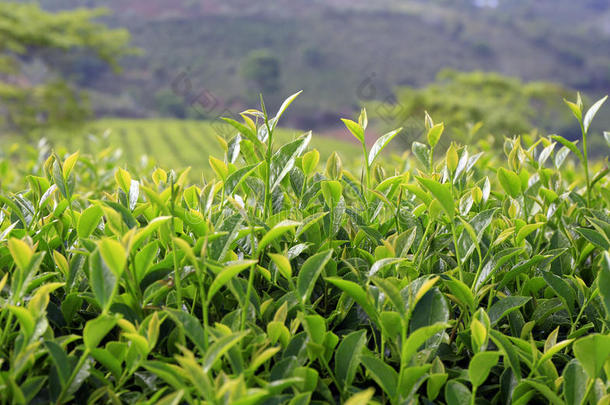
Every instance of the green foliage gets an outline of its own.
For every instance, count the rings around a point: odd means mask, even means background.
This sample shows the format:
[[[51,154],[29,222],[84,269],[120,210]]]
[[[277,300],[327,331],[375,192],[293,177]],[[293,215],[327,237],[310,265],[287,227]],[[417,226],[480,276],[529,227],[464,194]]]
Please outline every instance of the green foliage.
[[[506,157],[456,144],[444,157],[433,157],[444,128],[428,119],[428,143],[416,147],[421,156],[407,160],[379,154],[396,134],[381,137],[369,151],[365,139],[366,113],[345,125],[361,141],[363,166],[343,165],[337,154],[329,155],[326,168],[318,167],[319,153],[308,149],[312,133],[284,140],[276,125],[298,93],[289,98],[273,117],[265,109],[245,111],[240,122],[229,120],[233,133],[220,157],[208,159],[216,175],[203,182],[190,183],[187,171],[123,168],[112,153],[47,153],[46,149],[15,164],[0,161],[3,172],[0,209],[0,403],[202,403],[219,404],[390,403],[502,404],[507,403],[608,403],[610,384],[610,253],[610,180],[600,163],[584,160],[595,174],[589,178],[576,161],[584,151],[567,160],[571,149],[552,137],[505,139]]]
[[[43,124],[68,126],[81,123],[90,116],[89,104],[85,93],[53,75],[49,75],[43,83],[30,84],[30,78],[24,75],[22,67],[30,60],[42,60],[48,68],[52,68],[53,62],[52,57],[63,51],[79,51],[95,55],[114,69],[119,70],[118,60],[122,56],[133,51],[127,47],[129,35],[125,29],[111,29],[93,20],[108,13],[104,9],[80,9],[55,13],[50,13],[43,10],[36,4],[27,4],[12,2],[1,2],[0,7],[0,60],[2,77],[0,81],[0,125],[16,131],[28,131]]]
[[[518,135],[529,132],[534,128],[549,129],[560,131],[570,128],[570,122],[565,111],[560,106],[560,100],[568,95],[568,91],[556,84],[541,82],[532,82],[524,83],[517,79],[508,77],[495,73],[474,72],[464,73],[451,70],[443,70],[438,74],[435,82],[421,88],[401,87],[397,92],[397,105],[374,109],[383,115],[385,110],[392,115],[380,117],[386,120],[391,120],[401,125],[413,117],[423,117],[425,110],[435,117],[443,117],[452,138],[467,143],[473,140],[478,133],[478,138],[492,134],[498,142],[504,136]]]
[[[256,50],[249,53],[242,62],[241,67],[241,74],[243,78],[253,86],[257,93],[274,94],[278,92],[281,86],[280,78],[281,72],[279,59],[268,51],[264,50]]]

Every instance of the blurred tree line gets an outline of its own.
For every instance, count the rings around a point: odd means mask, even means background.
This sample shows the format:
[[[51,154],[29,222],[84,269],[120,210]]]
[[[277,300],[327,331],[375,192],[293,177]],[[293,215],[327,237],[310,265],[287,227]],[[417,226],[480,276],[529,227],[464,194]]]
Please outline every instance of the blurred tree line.
[[[426,111],[436,120],[445,122],[446,132],[450,133],[451,138],[465,144],[474,141],[475,136],[490,135],[501,141],[503,137],[527,133],[535,129],[547,131],[565,131],[579,133],[563,100],[573,96],[573,92],[557,84],[539,81],[526,82],[499,74],[478,71],[472,72],[460,72],[453,70],[441,70],[434,82],[422,88],[402,87],[396,89],[395,102],[376,104],[372,110],[377,112],[377,116],[390,126],[403,126],[413,118],[422,118]],[[413,135],[406,141],[412,141]]]
[[[106,9],[79,9],[54,13],[45,12],[37,4],[8,2],[0,2],[0,127],[17,132],[26,132],[42,125],[59,126],[78,125],[91,115],[87,94],[77,83],[78,77],[67,78],[73,56],[78,52],[79,60],[92,61],[94,67],[99,68],[100,62],[116,72],[120,70],[118,60],[123,56],[136,51],[129,47],[130,34],[124,29],[110,29],[94,20],[106,14]]]

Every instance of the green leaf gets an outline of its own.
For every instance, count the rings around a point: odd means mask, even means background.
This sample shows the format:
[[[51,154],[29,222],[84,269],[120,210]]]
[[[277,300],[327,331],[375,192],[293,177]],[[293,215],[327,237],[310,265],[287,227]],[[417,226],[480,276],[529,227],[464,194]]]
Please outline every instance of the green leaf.
[[[582,122],[582,114],[581,107],[576,103],[571,102],[565,99],[564,100],[564,101],[568,106],[572,112],[579,122]]]
[[[380,323],[382,327],[382,331],[384,331],[386,335],[386,338],[393,339],[397,338],[400,334],[403,328],[402,317],[400,313],[392,311],[382,311],[380,314]]]
[[[327,277],[326,281],[338,287],[363,308],[363,309],[372,320],[376,321],[378,316],[376,308],[372,303],[369,296],[361,286],[351,281],[335,277]]]
[[[441,388],[443,388],[448,378],[448,373],[431,373],[428,378],[426,389],[426,393],[429,399],[432,400],[436,399],[440,392]]]
[[[264,235],[259,242],[258,247],[258,251],[261,252],[272,242],[277,239],[285,233],[289,231],[293,230],[302,223],[289,220],[283,220],[277,224]]]
[[[291,280],[292,276],[292,268],[289,259],[285,256],[281,254],[268,253],[268,255],[276,265],[281,275],[288,280]]]
[[[401,358],[403,362],[408,363],[422,345],[429,339],[438,333],[446,329],[449,325],[445,323],[435,323],[433,325],[422,327],[411,333],[407,339],[405,344],[402,349],[402,354]]]
[[[312,133],[310,131],[294,141],[282,146],[271,158],[271,171],[270,176],[271,186],[271,190],[277,188],[287,174],[291,171],[294,166],[296,158],[304,152],[312,138]]]
[[[604,252],[602,257],[601,264],[601,268],[598,274],[597,284],[599,291],[599,293],[602,298],[603,302],[606,312],[606,318],[610,320],[610,253]]]
[[[170,308],[166,308],[165,311],[176,324],[179,327],[183,329],[186,335],[197,347],[202,353],[205,353],[205,334],[201,322],[192,315],[180,310]]]
[[[342,340],[335,353],[335,376],[344,389],[350,387],[355,376],[357,368],[360,362],[362,351],[366,343],[366,331],[361,329],[346,335]]]
[[[608,96],[606,96],[601,99],[597,101],[594,105],[589,108],[585,115],[583,122],[584,132],[587,133],[589,129],[590,125],[598,111],[606,100],[607,100]]]
[[[303,155],[302,160],[302,169],[306,176],[313,174],[319,162],[320,157],[320,153],[315,149],[309,151]]]
[[[304,90],[301,90],[288,97],[282,104],[279,109],[272,121],[271,129],[273,130],[282,116],[286,110],[292,103],[303,91]]]
[[[239,169],[228,175],[224,183],[225,191],[227,195],[232,195],[245,180],[253,173],[254,173],[261,163],[257,163],[243,167]]]
[[[435,125],[428,130],[427,136],[428,144],[433,148],[437,145],[439,141],[444,130],[444,123],[440,123]]]
[[[335,180],[326,180],[321,182],[321,188],[323,196],[325,201],[329,207],[335,207],[339,202],[343,192],[343,188],[340,182]]]
[[[353,395],[345,401],[344,405],[367,405],[371,403],[371,400],[375,392],[374,388],[370,388]]]
[[[594,245],[604,250],[610,250],[610,243],[607,237],[599,232],[595,230],[587,228],[576,228],[576,231],[582,235],[586,239]]]
[[[371,277],[377,274],[381,270],[389,266],[404,262],[408,259],[400,257],[392,257],[390,258],[386,258],[378,260],[372,265],[368,273],[368,276]]]
[[[121,377],[122,371],[121,363],[109,350],[97,348],[90,350],[91,354],[94,358],[111,372],[116,379],[118,379]]]
[[[469,389],[465,385],[461,383],[456,380],[449,380],[445,386],[445,400],[448,405],[469,405],[472,395]]]
[[[521,227],[518,232],[516,238],[516,243],[519,244],[530,234],[545,225],[541,221],[540,223],[526,224]]]
[[[36,326],[36,321],[32,313],[28,309],[21,307],[10,305],[12,306],[8,306],[9,311],[16,317],[18,321],[22,331],[28,340],[33,334]]]
[[[113,329],[117,322],[117,320],[115,316],[105,314],[101,314],[96,318],[87,322],[84,328],[83,335],[83,340],[86,348],[90,350],[95,349],[108,332]]]
[[[356,139],[360,141],[360,143],[364,145],[365,141],[365,137],[364,130],[359,124],[351,120],[347,119],[341,119],[344,124],[350,132]]]
[[[221,356],[227,352],[234,346],[242,340],[248,333],[248,331],[243,331],[224,336],[219,339],[213,343],[205,353],[202,361],[203,369],[204,373],[208,373],[214,364]]]
[[[126,194],[129,193],[131,182],[132,179],[130,173],[125,170],[121,168],[118,168],[115,173],[115,180],[119,186]]]
[[[581,162],[585,161],[581,151],[578,148],[575,143],[572,142],[559,135],[551,135],[550,138],[560,143],[567,148],[578,157],[578,158]]]
[[[326,333],[326,324],[324,318],[319,315],[308,315],[303,317],[303,325],[311,341],[316,344],[323,345]]]
[[[20,270],[25,270],[29,265],[33,255],[33,250],[27,243],[22,240],[14,238],[10,238],[8,242],[8,247],[14,262]]]
[[[402,131],[402,128],[400,128],[385,134],[377,139],[373,145],[369,153],[367,165],[371,166],[379,154],[390,142],[396,135]]]
[[[81,215],[78,221],[77,230],[78,236],[81,238],[86,238],[90,236],[94,231],[98,225],[103,215],[103,211],[101,207],[97,205],[92,205],[84,210]]]
[[[491,370],[491,368],[497,364],[499,359],[499,352],[486,351],[477,353],[470,361],[468,369],[468,374],[472,384],[477,387],[482,385],[487,378]]]
[[[452,195],[451,188],[451,184],[442,184],[430,179],[420,178],[422,177],[417,177],[417,180],[440,202],[443,209],[450,219],[453,220],[455,216],[455,203]]]
[[[498,179],[502,187],[508,195],[514,198],[518,197],[521,192],[521,181],[519,177],[515,172],[507,170],[503,168],[499,168],[497,172]]]
[[[515,393],[519,388],[521,386],[526,385],[534,389],[544,396],[548,403],[555,405],[564,405],[564,402],[546,385],[536,381],[532,380],[527,380],[523,379],[520,383],[515,389]]]
[[[138,248],[143,241],[157,230],[165,223],[171,220],[171,216],[161,216],[153,219],[143,228],[139,229],[136,233],[131,242],[131,247],[132,251]]]
[[[402,316],[406,315],[406,306],[401,294],[395,283],[388,279],[384,279],[376,277],[372,278],[372,280],[375,285],[387,296],[395,307],[400,313]]]
[[[573,359],[566,366],[563,373],[563,391],[566,405],[581,405],[585,395],[588,378],[584,369],[577,359]]]
[[[174,206],[172,212],[174,215],[184,222],[193,233],[198,237],[207,235],[208,231],[208,227],[206,222],[201,213],[197,211],[193,210],[187,210],[183,208],[178,206]]]
[[[597,378],[605,362],[610,355],[610,335],[593,334],[576,341],[573,345],[574,356],[577,358],[591,379],[592,378]]]
[[[450,313],[450,309],[444,294],[442,294],[438,288],[432,288],[422,295],[412,310],[412,314],[409,327],[412,331],[422,327],[424,327],[439,323],[446,323],[449,319]],[[417,295],[418,297],[422,291],[418,291]],[[432,278],[429,282],[433,282]]]
[[[503,317],[507,315],[511,312],[521,307],[531,300],[531,297],[515,296],[509,296],[499,300],[492,305],[487,312],[489,316],[490,320],[492,326],[496,325]]]
[[[297,280],[297,291],[298,297],[302,303],[306,303],[313,290],[316,281],[322,271],[332,256],[332,250],[326,250],[309,257],[302,266],[299,272]]]
[[[255,260],[239,260],[241,261],[228,262],[224,264],[221,271],[217,274],[209,288],[207,293],[207,297],[208,301],[225,285],[238,274],[242,271],[252,266],[258,262]]]
[[[62,347],[58,344],[53,341],[45,341],[45,345],[55,366],[58,375],[60,380],[61,386],[63,388],[65,387],[69,379],[70,375],[72,371],[72,366],[66,353]]]
[[[362,356],[361,360],[365,367],[375,381],[384,391],[392,399],[396,397],[397,392],[398,374],[394,369],[383,361],[375,357],[369,356]]]
[[[117,283],[118,278],[114,272],[110,270],[101,256],[97,248],[91,255],[89,259],[90,268],[89,271],[89,280],[95,299],[103,310],[107,310],[111,303],[111,298]]]
[[[119,279],[125,267],[127,259],[127,255],[125,249],[119,242],[113,239],[106,238],[98,243],[98,248],[102,258],[108,267],[115,275]]]
[[[256,133],[253,129],[248,126],[241,123],[233,119],[225,117],[221,117],[221,119],[229,124],[234,127],[237,131],[243,135],[249,140],[258,146],[262,145],[261,141],[258,138]]]
[[[228,167],[223,161],[212,156],[210,156],[208,160],[210,166],[214,172],[216,176],[224,181],[225,181],[228,175]]]
[[[448,287],[450,291],[456,298],[460,303],[473,312],[475,311],[475,302],[474,297],[471,290],[461,281],[457,279],[447,275],[448,279],[443,279],[444,284]]]
[[[63,177],[67,179],[70,175],[72,170],[77,162],[77,161],[79,157],[79,153],[78,151],[66,158],[62,166],[62,171]]]
[[[518,381],[521,377],[521,370],[519,358],[517,351],[513,345],[507,337],[503,334],[493,329],[491,329],[489,333],[492,340],[498,347],[502,352],[504,356],[504,362],[507,362],[510,366]]]
[[[412,151],[416,158],[421,162],[424,167],[428,170],[430,169],[430,150],[428,146],[422,143],[418,142],[412,142]]]
[[[543,278],[555,293],[564,303],[569,313],[573,315],[575,310],[574,306],[576,301],[576,293],[569,284],[563,278],[556,275],[548,271],[543,273]]]
[[[287,405],[307,405],[311,403],[311,397],[312,393],[310,392],[306,392],[295,395],[290,401],[289,401]]]

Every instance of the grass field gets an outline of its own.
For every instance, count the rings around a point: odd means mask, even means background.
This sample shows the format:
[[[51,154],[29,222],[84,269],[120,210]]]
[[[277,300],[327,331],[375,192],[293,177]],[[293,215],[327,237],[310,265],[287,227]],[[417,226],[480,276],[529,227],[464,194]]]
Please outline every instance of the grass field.
[[[18,138],[14,136],[0,138],[0,144],[6,146],[16,143],[20,144],[26,139],[29,145],[35,145],[40,137],[45,137],[58,152],[79,150],[84,153],[100,151],[106,148],[121,149],[122,161],[129,165],[140,164],[142,156],[147,156],[161,166],[177,169],[192,167],[192,174],[198,178],[203,170],[204,174],[212,173],[207,160],[210,155],[223,156],[223,151],[217,136],[229,141],[237,132],[221,122],[168,119],[102,119],[87,124],[84,128],[76,130],[64,130],[54,129],[40,132],[27,138]],[[356,144],[314,134],[311,146],[318,149],[324,162],[334,150],[347,159],[360,153]],[[283,129],[277,132],[277,142],[282,145],[302,134],[296,130]]]

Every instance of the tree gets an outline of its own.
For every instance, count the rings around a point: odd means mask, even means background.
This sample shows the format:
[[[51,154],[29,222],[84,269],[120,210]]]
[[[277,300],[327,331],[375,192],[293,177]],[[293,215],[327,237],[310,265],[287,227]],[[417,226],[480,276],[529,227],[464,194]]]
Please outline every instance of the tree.
[[[155,93],[155,102],[157,110],[162,116],[167,117],[186,118],[188,113],[186,104],[183,98],[182,98],[169,89],[162,89]]]
[[[572,121],[568,110],[563,105],[563,98],[570,97],[571,93],[560,85],[544,82],[531,82],[525,83],[518,79],[504,76],[496,73],[474,72],[459,72],[451,70],[443,70],[438,74],[435,82],[423,88],[402,87],[396,91],[396,103],[377,105],[373,110],[390,125],[404,126],[410,119],[422,119],[426,110],[434,120],[445,123],[446,130],[453,138],[465,143],[471,141],[470,137],[474,134],[473,128],[479,129],[477,134],[484,135],[493,134],[497,139],[528,132],[536,128],[555,131],[571,129]]]
[[[276,94],[280,89],[280,63],[278,58],[266,50],[256,50],[249,53],[243,62],[241,68],[241,73],[248,83],[254,87],[257,92],[261,92],[265,94]]]
[[[108,13],[103,9],[79,9],[54,13],[45,12],[36,4],[27,4],[3,1],[0,5],[0,85],[0,126],[19,132],[25,132],[42,125],[74,125],[80,123],[91,114],[86,93],[73,84],[61,77],[61,72],[50,62],[56,60],[57,56],[68,51],[82,53],[84,57],[95,57],[106,63],[117,73],[120,69],[118,61],[121,57],[134,51],[128,44],[130,36],[125,29],[111,29],[93,20]],[[44,73],[32,76],[27,73],[28,67],[42,64],[44,68],[36,70]]]

